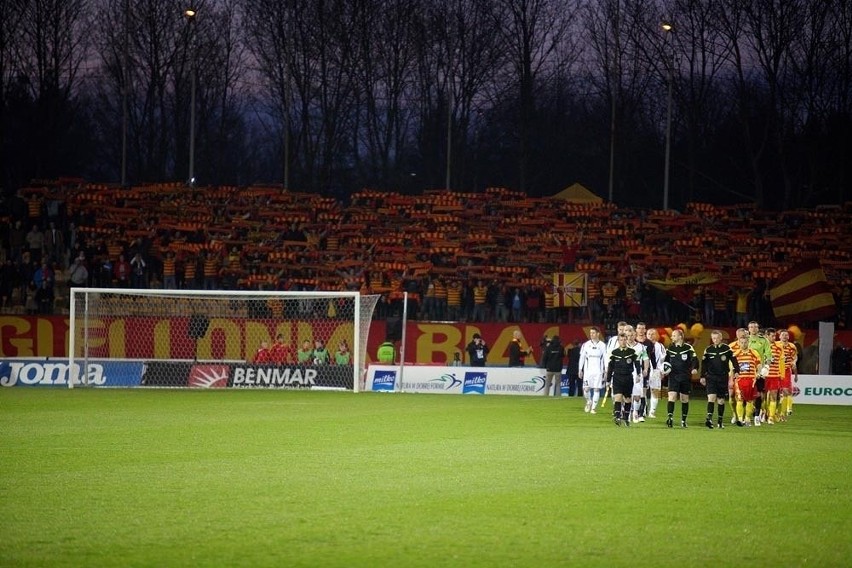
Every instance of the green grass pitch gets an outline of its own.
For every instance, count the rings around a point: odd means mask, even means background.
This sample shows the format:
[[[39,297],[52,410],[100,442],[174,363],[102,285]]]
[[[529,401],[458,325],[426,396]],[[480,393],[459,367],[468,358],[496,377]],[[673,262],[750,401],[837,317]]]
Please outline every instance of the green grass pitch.
[[[790,422],[781,425],[708,431],[703,425],[706,402],[692,402],[690,429],[666,429],[662,419],[629,428],[616,428],[605,414],[585,415],[578,399],[277,391],[226,391],[0,388],[0,566],[734,566],[849,566],[852,528],[852,407],[797,406]]]

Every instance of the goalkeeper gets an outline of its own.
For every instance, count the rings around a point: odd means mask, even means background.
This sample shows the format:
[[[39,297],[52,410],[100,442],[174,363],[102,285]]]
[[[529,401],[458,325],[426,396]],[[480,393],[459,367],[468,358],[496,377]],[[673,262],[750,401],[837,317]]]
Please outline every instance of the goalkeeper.
[[[753,320],[748,323],[748,347],[757,352],[760,357],[760,367],[767,366],[770,364],[772,357],[772,352],[769,340],[761,333],[760,324]],[[755,426],[761,421],[761,415],[763,398],[763,394],[765,390],[765,377],[758,368],[756,383],[755,381],[754,417],[756,418]]]

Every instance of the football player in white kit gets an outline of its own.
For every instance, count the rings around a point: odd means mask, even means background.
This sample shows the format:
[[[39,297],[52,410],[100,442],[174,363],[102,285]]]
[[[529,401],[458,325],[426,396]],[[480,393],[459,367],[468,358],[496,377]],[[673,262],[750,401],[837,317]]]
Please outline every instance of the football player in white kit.
[[[606,361],[606,346],[600,338],[600,330],[593,326],[589,331],[589,340],[584,342],[580,350],[579,361],[579,371],[578,375],[583,385],[584,395],[586,399],[585,412],[595,414],[605,381]]]
[[[627,334],[627,346],[635,350],[641,365],[641,370],[634,374],[634,384],[632,393],[633,409],[631,420],[635,423],[645,421],[645,417],[637,415],[641,400],[644,396],[644,378],[647,376],[650,369],[650,360],[644,344],[637,342],[637,334],[633,326],[626,326],[625,330]]]
[[[662,395],[662,388],[663,364],[666,352],[665,347],[659,340],[659,335],[656,329],[652,328],[647,331],[647,338],[652,342],[655,355],[656,367],[650,370],[649,377],[650,405],[648,418],[656,418],[656,410],[660,399]]]
[[[626,328],[629,327],[628,323],[624,321],[619,321],[617,324],[617,332],[613,336],[609,337],[606,343],[606,357],[605,364],[608,365],[609,361],[610,355],[614,349],[618,348],[618,337],[621,335],[626,333]]]

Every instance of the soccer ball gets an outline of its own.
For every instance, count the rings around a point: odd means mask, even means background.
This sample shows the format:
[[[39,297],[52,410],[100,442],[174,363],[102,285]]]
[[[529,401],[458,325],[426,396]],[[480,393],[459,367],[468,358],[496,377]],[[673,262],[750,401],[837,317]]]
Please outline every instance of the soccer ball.
[[[667,361],[664,361],[662,365],[662,373],[665,377],[666,376],[671,372],[672,368],[671,364]]]
[[[765,378],[769,375],[770,369],[769,364],[765,364],[760,367],[759,372],[760,376]]]

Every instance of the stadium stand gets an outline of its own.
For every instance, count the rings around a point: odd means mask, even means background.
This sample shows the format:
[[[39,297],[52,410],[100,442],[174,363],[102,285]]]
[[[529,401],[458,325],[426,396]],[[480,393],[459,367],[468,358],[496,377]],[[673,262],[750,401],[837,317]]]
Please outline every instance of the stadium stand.
[[[364,189],[353,194],[348,205],[327,197],[270,186],[191,188],[179,183],[143,184],[126,189],[82,180],[65,177],[57,180],[35,180],[17,193],[25,219],[11,212],[0,218],[3,257],[2,292],[4,313],[25,312],[29,285],[34,275],[37,251],[28,249],[27,234],[33,227],[42,232],[52,222],[63,231],[65,247],[61,254],[50,258],[55,275],[54,313],[67,309],[67,268],[80,253],[84,254],[91,286],[130,285],[119,274],[137,252],[145,262],[134,285],[220,288],[352,290],[385,294],[391,308],[376,313],[390,315],[405,290],[423,308],[420,317],[447,317],[438,306],[446,306],[446,286],[457,279],[462,285],[460,319],[473,318],[473,287],[480,280],[489,288],[484,319],[496,319],[498,302],[505,302],[512,318],[543,322],[553,274],[572,270],[589,273],[589,309],[577,310],[577,318],[619,317],[630,314],[653,321],[676,316],[699,322],[703,313],[713,313],[717,325],[734,325],[734,297],[744,287],[750,290],[750,308],[759,314],[769,281],[803,260],[818,259],[838,299],[840,322],[844,326],[852,274],[852,204],[779,212],[761,211],[752,204],[725,206],[690,202],[682,212],[620,208],[611,203],[576,203],[554,198],[535,198],[504,188],[490,188],[477,194],[435,190],[413,195]],[[686,280],[701,274],[712,284],[690,287],[687,295],[650,288],[648,280]],[[571,266],[564,264],[565,242],[573,242]],[[724,310],[703,311],[704,296]],[[443,302],[432,302],[434,288],[441,291]],[[428,290],[430,301],[420,303]],[[520,313],[511,308],[520,301]]]

